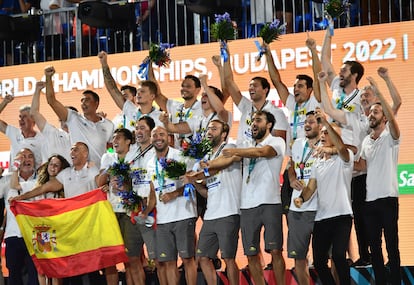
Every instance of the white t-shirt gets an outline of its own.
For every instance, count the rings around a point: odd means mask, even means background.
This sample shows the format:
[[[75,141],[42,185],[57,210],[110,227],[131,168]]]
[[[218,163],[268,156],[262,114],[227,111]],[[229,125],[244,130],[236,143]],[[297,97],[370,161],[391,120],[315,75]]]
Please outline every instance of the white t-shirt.
[[[10,158],[9,165],[12,165],[13,160],[21,149],[26,148],[31,149],[35,157],[35,162],[37,167],[41,165],[42,160],[41,155],[42,145],[44,144],[45,140],[44,136],[40,132],[36,132],[36,135],[33,137],[24,138],[22,134],[20,129],[10,125],[8,125],[5,134],[9,138],[11,146],[10,154]]]
[[[123,121],[121,127],[127,128],[131,131],[135,131],[135,129],[136,121],[143,116],[147,115],[147,116],[151,117],[154,121],[156,126],[163,126],[163,125],[159,119],[160,116],[162,112],[154,107],[153,108],[151,112],[147,114],[142,114],[140,110],[134,103],[129,100],[126,100],[123,106]],[[119,128],[118,124],[116,127]]]
[[[188,121],[190,119],[196,120],[200,121],[203,116],[202,109],[200,101],[196,101],[190,108],[184,108],[184,104],[180,102],[174,100],[168,99],[167,104],[167,110],[171,117],[171,122],[176,123],[184,121]],[[174,144],[175,148],[180,149],[180,137],[187,137],[193,134],[192,133],[184,135],[174,134]]]
[[[294,94],[289,94],[286,102],[286,106],[289,111],[289,115],[288,120],[291,130],[292,139],[305,138],[304,123],[306,118],[306,114],[311,111],[315,111],[316,107],[320,107],[320,103],[316,99],[314,96],[310,96],[310,97],[307,101],[300,104],[300,106],[296,103]]]
[[[207,208],[204,216],[204,220],[211,220],[238,214],[240,214],[241,184],[242,179],[241,168],[241,163],[235,162],[227,168],[212,176],[206,179],[208,191],[207,204]],[[232,144],[227,144],[224,149],[236,147]]]
[[[10,198],[15,197],[19,195],[18,190],[8,188],[5,201],[6,215],[6,227],[5,231],[4,238],[13,237],[22,237],[21,232],[14,215],[10,209],[10,205],[8,201]],[[26,181],[19,178],[19,182],[22,189],[21,194],[31,191],[34,187],[36,183],[36,175],[34,175]],[[42,199],[43,197],[35,197],[31,199],[31,201],[38,200]]]
[[[308,140],[305,138],[299,138],[294,141],[292,148],[292,158],[294,165],[295,172],[298,179],[303,179],[303,184],[307,185],[311,175],[311,171],[315,158],[312,154],[313,150],[308,144]],[[293,189],[291,200],[290,207],[289,209],[296,212],[315,211],[317,210],[317,190],[310,199],[303,203],[303,205],[299,208],[294,205],[294,200],[301,195],[302,191],[297,190]],[[300,165],[302,161],[304,165],[303,172],[303,178],[301,172]]]
[[[280,185],[280,173],[286,146],[285,142],[282,138],[269,135],[260,143],[256,147],[261,147],[268,145],[272,147],[277,153],[276,157],[267,158],[261,157],[256,159],[256,163],[249,163],[253,159],[247,158],[243,158],[243,174],[241,200],[241,209],[247,209],[256,207],[263,204],[281,204]],[[250,147],[255,147],[255,145],[250,145]]]
[[[67,126],[68,126],[71,139],[71,144],[78,142],[84,142],[88,146],[89,150],[89,160],[95,162],[95,163],[99,169],[101,157],[106,151],[107,143],[111,141],[114,129],[114,126],[112,122],[108,120],[103,118],[99,121],[95,123],[87,119],[82,115],[72,110],[68,109]]]
[[[44,127],[42,133],[45,138],[45,142],[43,143],[42,150],[42,163],[47,162],[50,156],[54,154],[59,154],[63,156],[71,165],[72,161],[70,153],[71,151],[71,146],[70,135],[66,131],[57,128],[46,122]]]
[[[110,202],[115,213],[125,213],[126,211],[124,208],[119,195],[119,191],[112,189],[112,187],[108,187],[110,188],[108,192],[107,193],[107,198]],[[102,156],[101,161],[101,171],[108,169],[108,168],[119,160],[118,155],[117,153],[106,153]],[[125,162],[129,162],[131,160],[132,152],[129,156],[128,153],[125,158]]]
[[[150,189],[151,177],[148,172],[147,167],[150,161],[154,161],[155,150],[152,146],[146,150],[139,150],[139,153],[142,153],[138,159],[134,161],[131,167],[133,171],[137,171],[137,177],[132,178],[132,183],[134,191],[141,197],[149,197],[150,193]]]
[[[193,118],[188,120],[187,122],[192,132],[193,133],[197,132],[202,134],[206,134],[207,128],[209,124],[212,120],[220,120],[217,114],[218,113],[213,112],[206,117],[203,114],[200,121],[200,118]],[[232,115],[229,111],[227,121],[225,121],[229,126],[231,129],[232,123]]]
[[[350,157],[348,162],[343,161],[338,155],[331,156],[328,160],[318,158],[314,161],[311,171],[311,178],[315,178],[317,182],[318,200],[318,206],[315,221],[319,221],[330,218],[345,215],[352,215],[351,196],[351,187],[352,173],[354,161],[354,156],[351,150],[348,149]]]
[[[77,171],[72,167],[69,167],[63,170],[57,175],[56,179],[63,185],[65,198],[69,198],[75,196],[88,192],[97,188],[96,181],[95,183],[95,178],[99,173],[98,167],[93,166],[88,168],[87,163],[81,170]]]
[[[387,127],[375,141],[370,136],[366,136],[362,144],[361,158],[365,159],[367,164],[367,192],[366,201],[374,201],[380,198],[391,197],[399,197],[397,175],[398,156],[400,144],[400,140],[394,140],[391,135]]]
[[[331,84],[332,96],[332,103],[334,108],[338,108],[340,104],[345,112],[350,112],[359,115],[363,114],[363,109],[360,103],[360,95],[362,91],[357,89],[353,90],[351,93],[347,94],[344,93],[343,88],[339,87],[340,81],[339,76],[336,76]],[[341,126],[341,138],[345,144],[353,144],[353,139],[352,128],[349,126]]]
[[[252,102],[243,96],[241,100],[237,106],[242,114],[240,120],[237,139],[237,145],[241,144],[245,141],[252,141],[251,125],[253,112],[257,111]],[[269,112],[273,114],[276,120],[273,130],[283,130],[287,132],[287,141],[289,141],[290,134],[289,129],[289,125],[285,115],[282,110],[273,105],[270,101],[266,101],[265,105],[263,106],[262,110]]]
[[[157,177],[157,171],[161,178],[162,168],[155,155],[152,160],[150,160],[147,167],[148,173],[150,176],[155,189],[157,203],[156,207],[157,211],[157,224],[164,224],[197,217],[196,202],[195,198],[187,200],[184,196],[180,196],[166,203],[159,201],[160,192],[167,193],[172,192],[184,185],[178,180],[174,180],[167,177],[164,177],[162,190]],[[166,159],[174,159],[181,162],[183,158],[179,150],[169,147],[168,153]]]

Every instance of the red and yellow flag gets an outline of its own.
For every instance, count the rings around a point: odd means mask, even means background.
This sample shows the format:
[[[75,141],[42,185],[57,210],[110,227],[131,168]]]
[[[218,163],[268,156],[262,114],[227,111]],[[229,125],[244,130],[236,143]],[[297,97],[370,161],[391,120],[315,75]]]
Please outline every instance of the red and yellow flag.
[[[106,198],[106,194],[99,190],[94,190],[81,195],[66,199],[46,199],[32,202],[22,201],[13,202],[11,209],[15,215],[30,255],[31,255],[39,272],[50,277],[61,278],[79,275],[115,265],[127,261],[124,245],[117,220],[111,205]]]

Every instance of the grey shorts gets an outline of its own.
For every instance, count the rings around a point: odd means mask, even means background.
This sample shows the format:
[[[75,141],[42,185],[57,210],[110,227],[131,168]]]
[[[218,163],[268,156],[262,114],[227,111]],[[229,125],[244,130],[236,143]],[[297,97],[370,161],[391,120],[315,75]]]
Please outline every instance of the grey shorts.
[[[124,241],[127,256],[140,256],[143,248],[143,244],[145,243],[148,253],[148,257],[152,259],[156,258],[155,251],[155,231],[151,228],[149,228],[144,225],[132,224],[128,215],[124,213],[116,213],[118,221]]]
[[[156,236],[156,249],[157,257],[158,261],[163,262],[177,260],[178,253],[181,258],[190,258],[195,256],[195,226],[196,218],[191,218],[180,221],[157,225]]]
[[[288,253],[288,257],[300,260],[306,259],[310,243],[311,236],[313,231],[314,221],[316,211],[301,212],[289,211],[288,216],[288,241],[287,245]]]
[[[199,256],[212,258],[216,257],[219,247],[221,251],[221,258],[235,258],[237,250],[239,234],[240,224],[240,215],[232,215],[232,216],[211,220],[204,220],[203,225],[200,232],[196,255]]]
[[[272,250],[282,250],[283,248],[282,214],[282,204],[264,204],[257,207],[249,209],[241,209],[241,228],[244,253],[247,256],[257,255],[260,251],[260,235],[263,225],[265,230],[264,232],[265,251],[269,252]]]

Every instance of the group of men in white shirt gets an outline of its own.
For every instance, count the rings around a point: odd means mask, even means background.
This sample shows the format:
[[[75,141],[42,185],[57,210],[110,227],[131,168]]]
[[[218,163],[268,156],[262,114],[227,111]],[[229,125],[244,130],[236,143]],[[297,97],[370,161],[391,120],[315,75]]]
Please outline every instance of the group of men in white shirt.
[[[66,150],[66,157],[71,159],[72,167],[63,171],[54,182],[37,187],[16,199],[30,198],[39,194],[64,188],[66,198],[99,187],[107,191],[121,227],[130,262],[126,266],[128,284],[142,284],[145,279],[140,258],[143,242],[147,245],[149,257],[157,261],[158,277],[161,284],[178,284],[177,255],[182,258],[187,284],[196,285],[196,255],[209,285],[217,283],[211,261],[220,249],[227,266],[230,285],[239,284],[238,269],[235,259],[239,227],[250,272],[255,284],[265,284],[260,257],[260,231],[265,228],[265,251],[271,254],[273,271],[278,284],[285,283],[285,263],[283,258],[282,205],[279,179],[285,155],[291,157],[287,170],[290,185],[293,189],[289,211],[288,256],[295,259],[295,271],[299,284],[309,284],[307,256],[312,232],[315,267],[322,281],[330,284],[334,279],[327,266],[330,246],[340,282],[348,285],[350,277],[346,256],[353,213],[363,209],[358,217],[358,229],[367,225],[373,229],[364,235],[364,241],[370,248],[376,280],[386,280],[381,251],[381,229],[384,228],[389,253],[392,281],[395,285],[399,279],[398,227],[398,192],[395,175],[398,155],[399,131],[394,116],[400,104],[395,99],[393,109],[389,106],[372,78],[368,77],[371,88],[359,90],[357,86],[363,75],[363,66],[357,62],[345,62],[336,78],[330,59],[330,35],[328,30],[322,50],[322,64],[314,59],[314,81],[309,75],[298,75],[294,84],[293,95],[289,92],[274,64],[269,47],[264,45],[271,80],[289,113],[287,120],[284,112],[266,99],[271,85],[265,77],[253,77],[249,84],[250,100],[243,96],[233,78],[230,62],[213,59],[222,78],[224,95],[207,85],[206,77],[186,76],[181,85],[182,103],[169,99],[163,94],[150,65],[149,80],[142,82],[134,97],[129,94],[134,88],[119,88],[112,76],[105,51],[98,55],[101,64],[106,87],[118,108],[122,109],[120,128],[114,131],[114,124],[97,113],[100,97],[93,91],[84,91],[80,102],[83,115],[64,106],[55,96],[52,77],[55,72],[53,66],[45,69],[46,81],[37,84],[31,108],[20,109],[20,130],[0,120],[0,130],[8,136],[12,143],[12,158],[22,147],[30,148],[36,156],[40,154],[45,158],[59,145],[72,146],[71,151]],[[131,186],[144,200],[142,211],[135,221],[143,221],[157,209],[156,232],[143,224],[133,225],[116,196],[122,190],[117,184],[116,177],[110,177],[106,171],[110,165],[123,159],[143,175],[133,179]],[[212,142],[212,153],[189,174],[180,178],[166,176],[163,164],[165,160],[184,161],[180,151],[184,141],[197,131]],[[353,169],[367,173],[366,198],[353,211],[351,203],[351,181]],[[198,245],[195,244],[196,201],[192,195],[184,195],[189,183],[208,201]],[[64,132],[48,124],[39,112],[39,91],[45,87],[48,103],[68,130]],[[231,114],[224,109],[224,103],[230,95],[242,115],[240,121],[236,145],[226,144],[231,124]],[[106,268],[107,284],[118,284],[116,268]],[[398,97],[385,68],[378,73],[386,81],[394,99]],[[331,125],[319,107],[322,100],[324,110],[340,128]],[[316,43],[309,38],[306,43],[314,57],[316,53]],[[81,175],[86,187],[72,187],[73,182]],[[0,104],[0,112],[13,99],[7,96]],[[379,210],[385,208],[391,213],[377,220]],[[113,143],[114,153],[105,153],[109,142]],[[333,99],[329,99],[326,83],[331,86]],[[171,147],[169,132],[173,132],[175,148]],[[200,101],[196,98],[202,87],[205,91]],[[34,119],[41,131],[43,135],[34,130]],[[378,150],[385,154],[381,157],[373,155]],[[153,106],[154,100],[161,110]],[[379,165],[390,166],[379,169]]]

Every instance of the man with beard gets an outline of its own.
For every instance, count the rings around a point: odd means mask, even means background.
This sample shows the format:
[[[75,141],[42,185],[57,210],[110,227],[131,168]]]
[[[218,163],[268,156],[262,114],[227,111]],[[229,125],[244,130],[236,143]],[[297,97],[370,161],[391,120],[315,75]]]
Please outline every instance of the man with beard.
[[[326,81],[330,87],[333,93],[332,96],[332,102],[336,109],[343,110],[346,112],[354,113],[358,115],[363,112],[360,102],[360,94],[361,92],[358,88],[358,84],[364,73],[364,68],[361,63],[354,61],[345,61],[341,67],[338,75],[336,75],[331,59],[331,45],[332,35],[330,29],[326,29],[326,32],[321,52],[322,69],[327,73],[327,77]],[[341,126],[341,136],[345,144],[355,145],[353,143],[352,128],[348,126]],[[313,64],[321,64],[314,59]]]
[[[190,174],[192,180],[199,178],[205,179],[205,183],[201,180],[196,180],[196,188],[203,196],[207,198],[207,206],[197,248],[197,256],[202,270],[208,285],[213,285],[217,284],[217,277],[212,259],[216,258],[217,253],[220,248],[221,256],[225,260],[227,274],[230,285],[239,285],[239,270],[235,260],[238,241],[238,234],[240,226],[240,210],[241,168],[240,162],[235,162],[230,165],[221,171],[216,173],[211,172],[209,177],[205,177],[204,171]],[[213,150],[209,160],[213,160],[220,157],[223,150],[235,148],[234,145],[226,144],[229,128],[228,124],[218,120],[212,120],[209,124],[207,129],[206,138],[211,141]]]
[[[286,147],[284,140],[280,137],[271,136],[275,121],[274,115],[266,111],[257,111],[253,113],[251,127],[253,142],[246,147],[229,148],[222,151],[223,156],[210,162],[208,169],[214,171],[223,169],[235,162],[243,160],[243,170],[241,200],[241,229],[244,252],[248,259],[249,270],[256,285],[265,285],[263,269],[260,260],[260,233],[263,226],[266,232],[265,239],[265,251],[271,254],[274,274],[277,284],[285,284],[285,263],[282,255],[283,243],[282,220],[282,211],[279,176]]]
[[[401,284],[400,261],[400,255],[398,245],[398,216],[399,210],[398,201],[399,191],[398,193],[397,171],[398,155],[400,143],[400,131],[392,109],[387,102],[379,90],[375,81],[370,76],[368,79],[380,101],[372,105],[368,117],[371,133],[365,137],[362,143],[361,158],[355,165],[356,170],[367,171],[366,186],[367,184],[366,203],[364,207],[365,219],[365,226],[367,230],[376,284],[387,284],[387,276],[382,251],[382,233],[384,233],[385,241],[389,260],[390,274],[390,284]]]
[[[177,254],[179,254],[184,264],[186,283],[190,285],[195,285],[197,278],[197,266],[194,258],[195,254],[195,224],[197,216],[196,201],[191,197],[187,198],[183,196],[183,184],[181,179],[173,178],[167,176],[163,164],[164,160],[172,160],[181,161],[183,158],[180,151],[169,146],[169,138],[167,130],[163,127],[159,126],[153,129],[151,133],[151,142],[155,150],[155,156],[147,165],[148,174],[152,179],[156,195],[157,206],[156,254],[159,265],[158,269],[168,285],[178,284],[179,280],[179,274],[177,266]]]
[[[289,125],[282,110],[275,106],[270,101],[266,99],[270,90],[270,85],[267,79],[262,77],[253,77],[249,83],[249,88],[250,100],[242,95],[239,88],[234,81],[230,63],[230,61],[225,61],[223,67],[223,74],[226,84],[226,89],[230,94],[234,102],[241,113],[237,138],[237,143],[238,145],[245,141],[250,141],[254,140],[252,136],[252,117],[255,111],[264,111],[272,113],[272,114],[275,119],[275,123],[271,132],[272,135],[282,137],[286,142],[287,137],[287,133],[289,129]]]
[[[123,112],[123,118],[122,127],[134,132],[136,120],[145,115],[150,116],[155,121],[156,125],[161,125],[159,118],[161,112],[153,106],[153,102],[157,93],[157,86],[155,82],[149,81],[141,81],[138,90],[138,94],[136,89],[128,85],[124,86],[119,89],[111,73],[107,60],[107,54],[105,51],[101,51],[98,55],[101,63],[104,80],[106,88],[116,104]],[[131,95],[131,89],[135,89],[135,95],[134,93],[131,100],[127,99],[127,96]]]
[[[191,133],[200,133],[202,137],[205,135],[208,126],[211,121],[215,119],[218,119],[229,124],[231,127],[232,118],[232,114],[224,108],[223,99],[224,101],[224,96],[222,92],[217,88],[213,86],[208,86],[207,81],[207,75],[201,75],[199,79],[202,87],[204,91],[201,98],[202,112],[202,117],[198,118],[191,118],[185,122],[181,122],[173,124],[169,120],[169,113],[164,113],[160,118],[169,132],[174,133],[182,134]]]
[[[289,228],[288,233],[288,257],[295,259],[295,272],[298,280],[298,284],[309,284],[310,280],[307,264],[307,255],[314,224],[314,220],[317,208],[317,194],[313,195],[307,202],[303,204],[301,208],[297,208],[294,204],[294,200],[301,195],[301,188],[308,183],[311,173],[311,169],[314,162],[315,158],[312,154],[315,148],[319,145],[320,139],[320,126],[313,111],[306,113],[306,118],[304,122],[304,129],[306,138],[299,138],[295,140],[292,146],[292,153],[289,171],[289,177],[290,185],[293,189],[292,197],[288,215]]]
[[[350,198],[350,189],[354,158],[352,151],[347,148],[340,136],[319,112],[316,116],[323,126],[320,136],[320,142],[323,147],[334,147],[338,150],[338,155],[325,153],[320,157],[316,158],[311,169],[310,179],[307,185],[301,185],[302,194],[294,200],[295,205],[299,208],[314,195],[317,189],[317,210],[313,232],[313,257],[315,268],[323,284],[336,284],[328,265],[329,252],[332,248],[332,257],[337,271],[340,284],[350,284],[350,273],[349,266],[346,259],[346,253],[348,246],[352,223],[352,210]],[[326,86],[321,83],[321,93],[326,92]]]
[[[99,105],[99,95],[90,90],[87,90],[82,93],[81,104],[83,115],[80,114],[64,106],[61,102],[56,99],[52,79],[55,72],[54,67],[50,66],[45,69],[46,85],[46,93],[47,101],[61,121],[66,123],[68,127],[72,144],[79,142],[83,142],[88,146],[90,158],[99,168],[102,155],[106,152],[107,144],[111,140],[114,129],[112,122],[102,117],[96,112]]]
[[[158,84],[158,91],[156,95],[155,100],[161,110],[171,115],[170,119],[173,124],[187,121],[190,119],[195,119],[197,120],[202,118],[202,107],[200,101],[196,100],[201,88],[201,83],[198,77],[191,75],[186,75],[181,84],[181,96],[184,102],[177,101],[167,98],[162,92]],[[182,146],[183,138],[191,136],[191,132],[186,134],[174,134],[174,144],[175,148],[180,149]],[[149,66],[149,79],[156,82],[155,76],[152,67],[152,61]]]
[[[380,100],[376,95],[372,86],[368,85],[361,90],[360,103],[364,111],[362,115],[341,110],[334,108],[326,93],[322,94],[322,99],[324,110],[331,118],[345,126],[351,127],[353,134],[353,144],[358,147],[357,159],[361,150],[361,144],[363,140],[370,132],[368,118],[371,106]],[[351,189],[352,204],[354,216],[354,224],[358,245],[359,259],[351,265],[357,267],[371,265],[371,258],[368,243],[368,233],[365,227],[364,217],[365,219],[364,207],[366,196],[366,179],[367,175],[365,171],[354,171]],[[401,98],[397,90],[388,73],[388,69],[384,67],[380,67],[377,71],[378,75],[385,81],[393,102],[392,109],[395,116],[401,105]],[[327,75],[323,72],[320,77],[322,80],[326,80]]]

